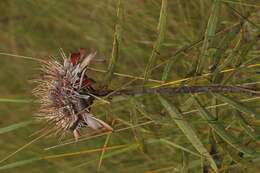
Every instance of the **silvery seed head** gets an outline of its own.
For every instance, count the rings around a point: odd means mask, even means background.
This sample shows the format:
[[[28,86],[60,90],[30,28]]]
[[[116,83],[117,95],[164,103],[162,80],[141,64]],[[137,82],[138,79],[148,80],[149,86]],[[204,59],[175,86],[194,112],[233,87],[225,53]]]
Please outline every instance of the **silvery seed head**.
[[[90,107],[95,99],[91,93],[96,92],[92,86],[93,80],[87,76],[86,69],[89,64],[95,57],[96,53],[92,53],[87,55],[82,48],[79,52],[73,53],[67,58],[63,52],[61,55],[62,57],[60,61],[52,57],[47,60],[41,65],[42,77],[36,81],[37,85],[33,92],[36,97],[40,100],[41,105],[36,117],[47,122],[53,126],[52,130],[54,130],[56,134],[60,134],[64,135],[67,131],[72,131],[76,140],[79,138],[79,130],[84,127],[89,127],[96,130],[102,130],[111,131],[112,129],[109,125],[93,116],[90,111]]]

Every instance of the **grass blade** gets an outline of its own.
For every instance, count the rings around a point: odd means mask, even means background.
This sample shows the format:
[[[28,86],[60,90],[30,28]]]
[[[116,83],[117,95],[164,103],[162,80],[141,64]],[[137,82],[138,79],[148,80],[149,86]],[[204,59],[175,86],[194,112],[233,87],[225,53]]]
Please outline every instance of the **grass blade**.
[[[188,154],[187,153],[183,152],[183,157],[182,155],[183,160],[182,169],[182,173],[189,173],[189,161]]]
[[[32,123],[34,121],[31,120],[27,120],[29,121],[25,121],[18,123],[13,124],[6,127],[0,128],[0,134],[6,133],[17,129],[23,127],[24,127]]]
[[[220,168],[221,167],[222,159],[221,160],[220,154],[218,150],[218,147],[216,139],[214,138],[215,134],[214,130],[212,129],[210,129],[208,137],[208,139],[210,147],[210,153],[213,158],[217,164],[218,168]]]
[[[122,26],[121,27],[122,21],[122,7],[121,0],[118,0],[117,9],[117,22],[115,26],[115,29],[113,41],[113,46],[111,56],[108,67],[107,73],[105,77],[105,84],[109,84],[111,80],[115,70],[116,64],[119,58],[119,49],[121,40]]]
[[[161,143],[165,143],[166,144],[182,150],[193,155],[198,156],[196,157],[201,157],[201,155],[186,148],[182,146],[168,140],[164,139],[160,139]]]
[[[209,162],[212,168],[215,172],[218,172],[218,169],[215,162],[207,150],[202,143],[197,135],[193,129],[189,124],[187,121],[183,120],[183,117],[180,111],[175,105],[171,104],[165,99],[163,97],[159,96],[159,99],[162,104],[167,111],[168,111],[170,115],[178,126],[183,132],[184,134],[196,149],[202,156],[206,157],[206,158]]]
[[[220,41],[219,47],[216,51],[213,56],[213,59],[211,65],[214,67],[210,70],[213,71],[213,77],[212,75],[213,80],[212,80],[213,82],[216,81],[217,76],[221,70],[223,70],[223,68],[221,69],[219,69],[219,63],[224,53],[228,50],[228,46],[230,45],[231,41],[233,41],[236,37],[239,32],[240,32],[243,25],[242,21],[241,24],[236,26],[230,30],[221,42]],[[233,58],[229,58],[227,59],[231,59]]]
[[[234,161],[240,165],[242,165],[242,166],[247,168],[253,171],[258,172],[259,170],[259,166],[256,164],[252,164],[252,161],[247,161],[249,160],[245,159],[244,158],[239,156],[238,153],[233,150],[226,145],[225,144],[217,135],[216,138],[221,147],[232,159]]]
[[[203,79],[208,76],[210,76],[213,74],[211,73],[204,73],[206,74],[199,75],[195,77],[191,77],[183,78],[178,80],[166,82],[167,83],[159,84],[152,87],[155,88],[170,86],[174,86],[179,85],[184,82],[189,81],[201,79]],[[237,70],[237,68],[231,68],[227,69],[220,71],[220,73],[224,74],[232,72]],[[254,68],[258,68],[260,67],[260,63],[256,63],[256,64],[247,65],[246,67],[242,67],[248,69]]]
[[[173,66],[173,65],[179,58],[180,57],[182,56],[178,55],[174,58],[175,59],[169,58],[173,60],[169,60],[169,63],[166,64],[164,69],[162,77],[162,81],[167,81],[168,78],[171,72],[171,70]]]
[[[198,99],[194,96],[193,97],[194,101],[196,104],[201,114],[200,114],[204,119],[208,121],[208,125],[215,130],[218,135],[225,141],[233,147],[239,151],[249,155],[251,156],[255,155],[253,154],[254,152],[250,149],[240,145],[238,140],[234,137],[225,131],[225,130],[224,126],[215,119],[202,105]]]
[[[211,45],[216,32],[216,29],[219,15],[220,7],[220,0],[214,0],[212,6],[211,14],[208,21],[207,27],[205,33],[205,35],[202,47],[202,51],[200,57],[199,57],[197,66],[196,71],[197,74],[201,74],[203,70],[205,63],[208,62],[206,59],[209,55],[207,54],[209,53],[208,49],[209,49]]]
[[[34,101],[35,100],[29,99],[14,99],[0,98],[0,103],[33,103]]]
[[[253,139],[257,141],[259,138],[259,136],[255,134],[252,130],[249,125],[244,118],[240,113],[241,112],[247,113],[251,115],[255,118],[256,117],[258,117],[258,114],[252,110],[248,108],[242,104],[236,101],[221,94],[213,94],[215,97],[230,105],[240,112],[234,114],[239,121],[241,126],[249,136]]]
[[[36,161],[43,160],[47,160],[60,158],[76,156],[93,153],[95,152],[99,152],[104,150],[104,148],[97,148],[93,149],[90,149],[77,152],[67,153],[59,154],[55,155],[51,155],[42,157],[35,157],[28,159],[19,161],[4,165],[0,167],[0,170],[9,169],[22,166]],[[121,150],[126,151],[126,150],[130,150],[137,145],[133,144],[131,145],[125,144],[127,145],[121,145],[109,147],[106,147],[105,150],[109,150],[118,149],[119,151],[112,152],[111,151],[112,155],[119,153],[120,153]],[[97,158],[96,160],[98,160]],[[95,161],[94,159],[93,161]]]
[[[104,155],[106,150],[104,149],[106,149],[111,136],[111,133],[107,135],[105,142],[103,146],[103,150],[102,150],[98,164],[98,170],[102,169],[101,168],[102,163]]]
[[[7,160],[18,153],[19,152],[23,150],[29,146],[33,143],[40,139],[41,138],[47,135],[49,132],[48,132],[46,133],[45,133],[41,135],[36,138],[25,144],[21,147],[19,148],[15,151],[9,154],[8,156],[1,158],[0,163],[1,163]]]
[[[260,136],[254,133],[256,131],[252,129],[248,123],[240,113],[239,111],[238,113],[236,113],[237,116],[239,120],[239,122],[241,126],[250,137],[256,141],[260,140]]]
[[[139,147],[139,144],[133,144],[128,147],[121,149],[119,149],[113,152],[107,153],[103,156],[103,159],[115,156],[126,152],[131,151]],[[70,171],[70,172],[74,169],[79,168],[85,166],[90,163],[94,162],[95,161],[99,159],[96,159],[88,161],[76,166],[70,168],[65,170],[60,171],[59,173]]]
[[[0,170],[10,169],[13,168],[25,165],[33,162],[38,161],[42,159],[41,157],[33,157],[33,158],[25,160],[15,162],[8,164],[5,165],[0,167]]]
[[[235,100],[225,96],[221,94],[216,93],[212,94],[218,99],[223,101],[224,102],[228,103],[230,105],[234,108],[240,111],[248,114],[252,117],[258,119],[260,119],[260,115],[254,111],[250,109],[244,105],[236,101]]]
[[[164,40],[166,30],[166,26],[167,10],[167,0],[162,0],[161,7],[160,16],[158,26],[158,35],[157,39],[154,44],[153,47],[153,49],[146,67],[145,69],[144,76],[144,81],[145,83],[148,79],[150,75],[151,71],[151,69],[156,59],[156,57]]]

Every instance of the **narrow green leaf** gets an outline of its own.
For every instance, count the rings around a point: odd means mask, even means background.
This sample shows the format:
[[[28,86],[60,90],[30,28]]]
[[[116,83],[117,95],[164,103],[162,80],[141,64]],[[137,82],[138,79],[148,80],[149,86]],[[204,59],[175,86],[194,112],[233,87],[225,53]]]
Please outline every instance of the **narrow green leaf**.
[[[234,76],[239,72],[243,71],[241,70],[246,70],[246,65],[251,61],[258,58],[253,57],[247,60],[246,59],[246,55],[247,57],[250,52],[250,50],[252,50],[258,39],[257,37],[256,37],[247,44],[240,44],[242,45],[238,48],[241,49],[240,53],[234,58],[230,58],[232,59],[236,59],[236,61],[233,60],[233,62],[231,61],[233,64],[232,64],[236,69],[231,72],[221,83],[222,85],[226,85],[230,80]]]
[[[235,100],[225,96],[221,94],[215,93],[214,94],[212,93],[217,99],[222,100],[222,101],[227,103],[233,107],[234,108],[240,111],[248,114],[252,117],[258,119],[260,119],[260,115],[253,110],[252,110],[244,105],[236,101]]]
[[[0,166],[0,170],[10,169],[13,168],[29,164],[30,163],[41,160],[43,159],[40,157],[33,157],[33,158],[25,160],[13,162],[14,163],[7,164],[3,166]]]
[[[253,164],[252,161],[254,160],[250,160],[250,161],[244,158],[239,156],[238,154],[239,153],[235,151],[231,148],[226,145],[225,144],[217,135],[216,138],[218,141],[218,145],[219,143],[221,147],[232,159],[234,161],[240,165],[242,165],[242,166],[251,170],[257,172],[259,171],[259,167],[258,164]]]
[[[15,162],[1,166],[0,165],[0,170],[10,169],[13,168],[18,167],[29,164],[29,163],[33,163],[33,162],[41,160],[45,160],[44,157],[35,157],[28,159]],[[130,151],[139,147],[139,144],[133,144],[128,147],[107,153],[104,154],[103,159],[111,157],[122,153]],[[95,159],[85,163],[83,164],[85,165],[87,164],[98,160],[98,158]],[[77,167],[72,167],[72,168],[68,170],[70,170]],[[81,166],[83,166],[82,164]]]
[[[139,144],[133,144],[128,147],[122,149],[118,149],[118,150],[107,153],[104,154],[103,159],[108,158],[124,153],[135,149],[139,147]],[[68,172],[72,172],[72,170],[79,168],[83,166],[85,166],[89,164],[97,161],[99,159],[97,158],[89,161],[87,161],[81,164],[77,165],[65,170],[59,171],[58,173]]]
[[[6,127],[0,128],[0,134],[6,133],[17,129],[23,127],[24,127],[32,123],[34,121],[30,120],[29,121],[25,121],[18,123],[13,124]]]
[[[33,103],[34,101],[35,100],[29,99],[12,99],[0,98],[0,103]]]
[[[260,140],[260,136],[256,134],[253,132],[251,127],[250,126],[242,116],[238,113],[237,117],[240,117],[239,120],[241,126],[250,137],[256,141]]]
[[[138,144],[133,144],[128,147],[121,149],[119,149],[115,151],[110,152],[105,154],[103,158],[106,159],[104,158],[108,158],[116,155],[130,151],[131,151],[138,148],[139,147],[141,146]]]
[[[243,23],[240,24],[235,26],[231,31],[227,33],[223,40],[220,42],[218,50],[214,53],[213,58],[213,62],[211,63],[215,68],[215,69],[213,68],[214,71],[213,72],[212,80],[213,82],[216,81],[219,75],[224,75],[219,72],[224,69],[222,68],[227,66],[226,65],[230,63],[231,62],[233,58],[229,57],[233,55],[233,51],[231,54],[226,60],[223,64],[219,65],[220,60],[223,55],[228,48],[229,44],[230,46],[231,41],[233,41],[236,36],[240,31],[242,27]],[[235,48],[234,50],[236,50]]]
[[[136,142],[140,144],[140,148],[142,152],[146,151],[145,139],[143,134],[141,130],[142,129],[138,127],[136,128],[132,128],[133,134],[134,132],[135,140],[138,141]],[[131,111],[131,122],[133,123],[133,127],[134,127],[139,124],[137,107],[137,103],[133,97],[131,100],[133,107],[133,111]]]
[[[160,15],[159,19],[158,28],[158,36],[156,41],[155,42],[153,46],[153,49],[148,62],[145,69],[144,76],[144,81],[145,83],[148,79],[150,75],[151,71],[151,69],[154,63],[155,63],[156,57],[160,50],[160,48],[164,40],[165,35],[166,31],[166,27],[167,9],[167,0],[162,0],[161,7]]]
[[[214,38],[216,31],[217,24],[219,15],[220,7],[220,0],[214,0],[212,6],[211,14],[210,15],[205,33],[204,40],[203,42],[201,54],[198,60],[197,68],[196,69],[196,73],[200,75],[203,70],[205,63],[208,62],[206,59],[209,55],[208,56],[209,52],[208,49],[210,48]]]
[[[185,173],[189,173],[189,158],[187,153],[183,152],[183,156],[182,159],[183,157],[182,161],[183,159],[182,164],[182,171],[180,172]]]
[[[165,66],[162,77],[162,81],[166,81],[168,78],[171,72],[171,70],[173,66],[173,65],[179,58],[180,56],[181,58],[181,55],[177,55],[174,59],[170,58],[169,57],[170,60],[169,61]]]
[[[218,48],[214,54],[213,55],[213,63],[210,63],[215,65],[217,66],[221,58],[228,48],[229,44],[230,46],[231,41],[235,40],[234,39],[240,31],[242,27],[243,23],[242,23],[238,25],[233,28],[226,34],[224,38],[219,44]]]
[[[243,15],[242,13],[229,5],[230,4],[225,3],[225,5],[229,8],[242,19],[244,19],[245,20],[253,26],[259,31],[260,30],[260,26],[256,24],[256,23],[249,19],[248,16]]]
[[[198,108],[201,114],[200,114],[204,119],[208,121],[208,125],[215,130],[218,135],[229,144],[233,147],[239,151],[240,151],[251,156],[255,155],[254,154],[254,152],[250,149],[240,145],[238,140],[233,136],[225,131],[225,130],[224,126],[215,119],[202,105],[198,99],[194,96],[193,97],[194,101]]]
[[[210,153],[217,164],[218,168],[222,167],[221,166],[222,161],[220,157],[219,158],[220,154],[218,150],[218,147],[216,139],[214,138],[215,134],[215,131],[212,129],[210,129],[208,139],[210,147]]]
[[[171,141],[164,139],[160,139],[161,143],[165,143],[166,144],[182,150],[193,155],[198,156],[196,157],[201,157],[201,155],[186,148]]]
[[[169,113],[172,118],[180,129],[182,130],[184,134],[200,154],[208,160],[212,168],[215,172],[218,172],[218,169],[214,160],[209,153],[202,143],[197,135],[193,129],[188,122],[184,120],[182,115],[180,111],[175,105],[171,104],[165,99],[161,96],[159,96],[159,99],[162,104]]]
[[[241,127],[245,131],[247,135],[251,137],[252,139],[256,141],[260,139],[260,136],[253,132],[255,132],[255,131],[250,125],[244,117],[243,117],[241,112],[235,109],[233,110],[232,111],[232,115],[236,117],[236,118],[239,122]]]
[[[109,63],[107,72],[104,80],[105,84],[109,84],[111,80],[115,70],[116,65],[120,55],[119,54],[120,45],[121,41],[122,29],[122,16],[123,14],[122,9],[122,5],[121,0],[118,0],[117,9],[117,22],[115,26],[115,29],[113,41],[113,46],[111,56]]]

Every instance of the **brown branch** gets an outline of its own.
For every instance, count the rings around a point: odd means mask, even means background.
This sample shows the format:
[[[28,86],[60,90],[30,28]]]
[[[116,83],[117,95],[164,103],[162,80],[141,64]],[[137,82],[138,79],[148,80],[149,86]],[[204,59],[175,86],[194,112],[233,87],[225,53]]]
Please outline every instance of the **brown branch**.
[[[260,96],[260,89],[254,88],[245,87],[237,86],[227,86],[217,85],[213,85],[211,86],[185,86],[169,88],[141,88],[125,89],[117,91],[113,90],[95,91],[93,94],[100,97],[110,95],[110,96],[127,95],[134,95],[155,94],[164,94],[169,95],[185,93],[210,93],[208,92],[217,93],[238,93],[247,94],[251,96]]]

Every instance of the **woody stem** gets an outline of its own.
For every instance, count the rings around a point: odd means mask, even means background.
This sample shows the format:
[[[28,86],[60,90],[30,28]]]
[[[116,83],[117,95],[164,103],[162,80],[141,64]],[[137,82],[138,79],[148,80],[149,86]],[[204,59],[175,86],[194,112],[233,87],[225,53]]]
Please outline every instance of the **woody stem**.
[[[104,96],[109,95],[113,96],[124,95],[134,95],[153,94],[166,94],[168,95],[186,93],[206,93],[210,92],[215,93],[238,93],[247,94],[253,96],[260,96],[260,89],[237,86],[227,86],[217,85],[213,85],[211,86],[186,86],[167,88],[141,88],[125,89],[117,91],[113,90],[97,91],[96,93],[92,93],[97,96]]]

